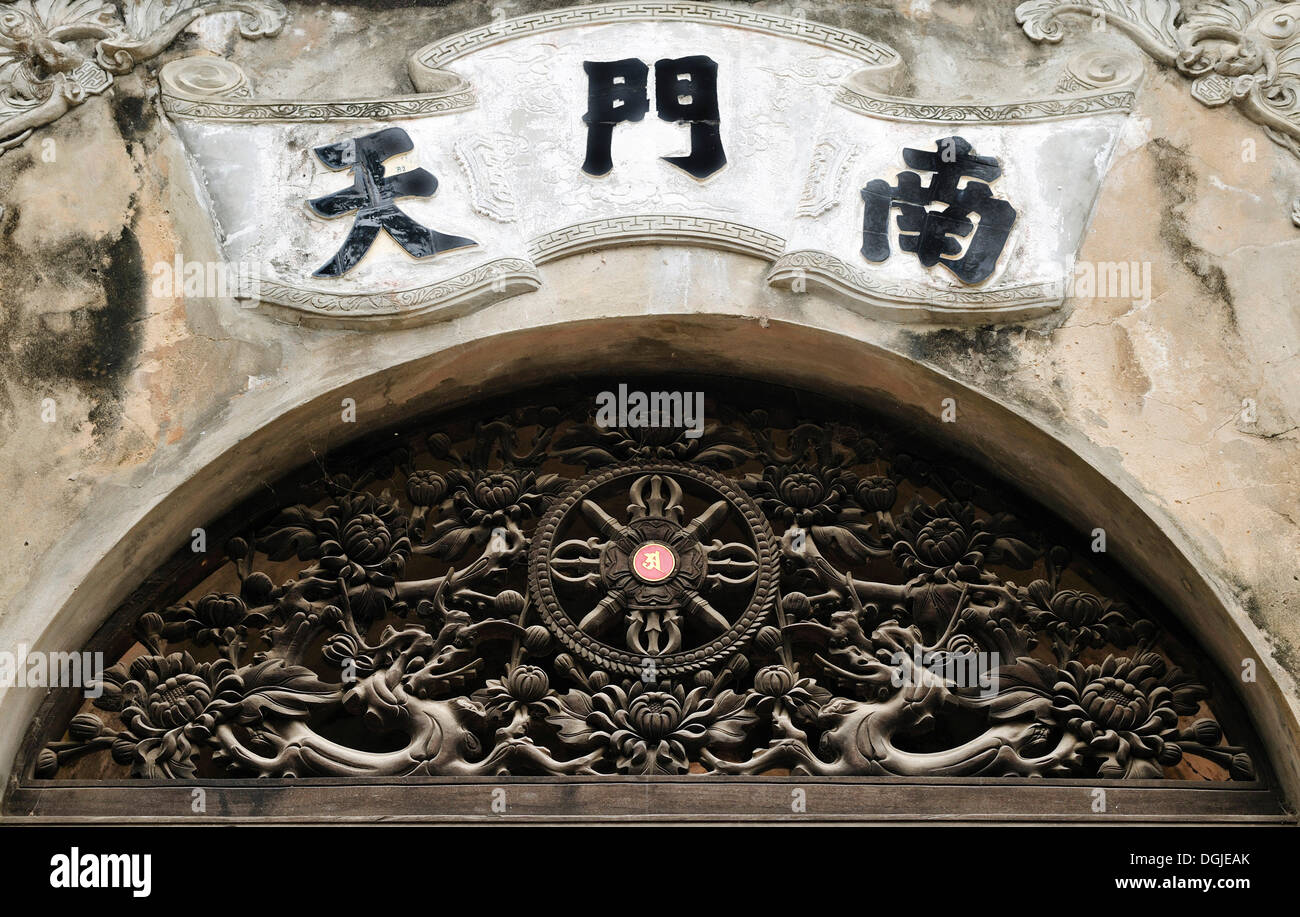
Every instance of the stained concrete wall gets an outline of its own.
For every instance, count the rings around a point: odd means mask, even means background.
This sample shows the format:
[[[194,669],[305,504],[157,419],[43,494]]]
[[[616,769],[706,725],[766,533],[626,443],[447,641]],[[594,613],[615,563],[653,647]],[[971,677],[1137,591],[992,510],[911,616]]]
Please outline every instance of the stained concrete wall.
[[[963,328],[897,325],[865,318],[836,301],[769,289],[761,260],[700,250],[649,247],[579,256],[548,266],[546,287],[449,323],[386,333],[296,328],[227,301],[155,297],[148,273],[157,262],[221,257],[202,196],[175,133],[158,111],[153,68],[143,67],[0,158],[0,336],[0,478],[9,520],[0,530],[0,643],[74,650],[142,577],[213,515],[321,448],[398,417],[545,377],[548,366],[676,357],[689,369],[728,368],[879,399],[891,409],[924,418],[949,391],[964,409],[950,435],[1018,477],[1083,528],[1110,523],[1110,548],[1182,613],[1227,670],[1257,656],[1265,675],[1242,691],[1295,798],[1300,627],[1300,363],[1300,312],[1295,305],[1300,234],[1289,218],[1291,198],[1300,190],[1300,163],[1232,108],[1208,109],[1190,97],[1184,77],[1146,62],[1146,81],[1105,183],[1079,257],[1087,262],[1150,262],[1151,299],[1074,298],[1056,315],[1021,325]],[[276,95],[330,98],[409,91],[404,58],[422,43],[489,19],[487,4],[460,1],[443,6],[291,5],[291,22],[279,37],[252,43],[233,38],[228,19],[201,23],[156,62],[204,49],[232,58]],[[1016,27],[1010,3],[933,1],[908,4],[803,3],[807,18],[864,32],[897,48],[909,64],[902,91],[926,96],[1013,97],[1052,85],[1067,55],[1087,47],[1133,48],[1122,36],[1080,29],[1067,48],[1035,45]],[[5,770],[38,697],[12,689],[0,696],[0,770]],[[358,398],[358,424],[338,424],[338,400]],[[562,4],[502,4],[506,16]],[[788,14],[792,4],[741,4]]]

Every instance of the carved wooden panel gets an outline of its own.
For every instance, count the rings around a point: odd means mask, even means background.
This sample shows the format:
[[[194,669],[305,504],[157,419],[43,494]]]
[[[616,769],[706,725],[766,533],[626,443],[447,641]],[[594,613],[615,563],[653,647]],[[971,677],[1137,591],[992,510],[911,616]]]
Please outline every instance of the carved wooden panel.
[[[1246,726],[1222,713],[1234,704],[1155,601],[1090,550],[1090,538],[1070,532],[959,458],[853,409],[784,390],[703,380],[705,422],[689,427],[692,392],[658,402],[688,409],[676,426],[597,424],[598,382],[413,424],[323,458],[226,522],[225,556],[171,561],[171,597],[128,603],[132,648],[104,675],[102,696],[69,711],[31,746],[25,779],[248,777],[759,776],[1256,780]]]

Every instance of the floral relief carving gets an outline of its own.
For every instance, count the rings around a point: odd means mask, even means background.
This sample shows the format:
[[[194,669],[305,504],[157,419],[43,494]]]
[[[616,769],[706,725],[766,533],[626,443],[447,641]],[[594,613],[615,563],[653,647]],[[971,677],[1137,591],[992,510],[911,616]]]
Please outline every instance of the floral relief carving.
[[[112,84],[113,78],[164,52],[182,31],[200,17],[219,12],[238,12],[240,34],[247,39],[278,35],[288,14],[279,0],[124,0],[120,6],[100,0],[0,0],[0,152],[23,142],[37,128],[54,121],[92,95],[101,93]]]
[[[1261,126],[1272,140],[1300,157],[1300,4],[1273,0],[1215,0],[1187,5],[1175,0],[1029,0],[1016,7],[1016,16],[1030,40],[1059,43],[1066,33],[1062,21],[1067,16],[1084,17],[1121,31],[1161,65],[1172,67],[1191,80],[1190,93],[1209,108],[1232,104]],[[1292,219],[1300,227],[1300,216]],[[1300,214],[1300,203],[1293,205]]]
[[[37,778],[77,777],[79,764],[104,755],[137,778],[462,775],[849,775],[1255,779],[1247,749],[1226,742],[1208,670],[1143,602],[1122,595],[1054,533],[1024,520],[1015,503],[900,433],[839,412],[780,416],[751,402],[712,401],[703,429],[601,427],[590,399],[514,405],[464,420],[414,425],[366,446],[325,456],[292,499],[236,522],[225,565],[178,602],[146,605],[133,619],[137,647],[102,675],[102,693],[49,736],[34,765]],[[974,684],[926,662],[941,656],[996,659],[984,683]]]

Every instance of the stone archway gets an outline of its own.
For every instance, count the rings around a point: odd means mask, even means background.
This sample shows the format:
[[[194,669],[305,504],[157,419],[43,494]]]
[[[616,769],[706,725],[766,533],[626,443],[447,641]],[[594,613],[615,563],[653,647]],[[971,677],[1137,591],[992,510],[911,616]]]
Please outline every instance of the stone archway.
[[[43,636],[64,646],[82,644],[93,628],[93,607],[137,584],[162,546],[184,540],[186,523],[194,515],[210,518],[250,491],[252,482],[302,462],[306,445],[320,448],[344,438],[331,429],[341,395],[352,398],[370,430],[425,409],[431,397],[450,408],[488,394],[541,381],[552,375],[604,365],[629,372],[651,370],[670,356],[675,365],[705,368],[711,373],[793,382],[875,408],[884,414],[922,428],[938,429],[932,406],[955,393],[968,422],[943,432],[995,472],[1014,477],[1024,490],[1083,530],[1093,524],[1125,535],[1111,548],[1124,564],[1163,594],[1181,596],[1175,607],[1194,636],[1222,668],[1232,672],[1236,661],[1258,651],[1249,626],[1242,627],[1210,584],[1196,570],[1193,547],[1162,528],[1151,511],[1136,500],[1068,444],[994,401],[886,348],[791,322],[761,322],[747,316],[690,315],[637,318],[588,318],[511,331],[409,360],[309,399],[239,439],[141,517],[130,535],[107,543],[86,583],[95,583],[95,594],[82,587],[47,623]],[[1271,707],[1253,696],[1248,706],[1283,787],[1289,786],[1291,713],[1266,671],[1261,680],[1278,703]],[[4,710],[13,723],[32,714],[10,702]],[[299,431],[293,439],[276,435],[287,428]],[[594,357],[590,342],[600,341]]]

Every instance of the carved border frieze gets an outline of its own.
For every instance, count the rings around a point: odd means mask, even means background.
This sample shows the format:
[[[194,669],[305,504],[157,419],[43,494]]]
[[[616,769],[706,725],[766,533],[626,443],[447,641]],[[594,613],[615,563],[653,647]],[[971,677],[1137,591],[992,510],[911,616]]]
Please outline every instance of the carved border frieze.
[[[910,121],[930,121],[947,124],[975,122],[995,124],[1055,120],[1112,112],[1128,113],[1133,107],[1135,94],[1131,89],[1094,91],[1039,99],[988,104],[932,103],[874,94],[846,84],[837,91],[836,102],[853,110],[883,118]]]
[[[770,259],[778,257],[785,247],[785,240],[781,237],[754,227],[718,219],[675,214],[641,214],[581,222],[537,237],[529,242],[529,250],[538,264],[581,252],[609,246],[645,243],[671,244],[676,241],[692,244],[704,244],[723,249]]]
[[[776,286],[789,286],[799,280],[819,282],[878,312],[879,316],[895,320],[936,318],[950,321],[956,317],[976,322],[994,317],[1005,320],[1029,318],[1052,311],[1064,298],[1064,283],[1035,283],[980,290],[943,290],[921,283],[908,284],[882,280],[865,271],[853,267],[834,255],[819,251],[801,250],[787,253],[776,259],[767,276],[767,282]]]
[[[488,46],[524,35],[583,25],[646,20],[696,22],[736,27],[794,38],[856,56],[872,67],[893,67],[902,60],[893,48],[860,35],[804,19],[699,3],[640,2],[565,8],[496,22],[489,25],[462,32],[422,48],[413,59],[427,69],[436,69],[464,55]]]
[[[255,122],[313,122],[363,120],[394,120],[470,110],[476,105],[474,91],[465,81],[457,79],[437,92],[378,98],[329,101],[251,98],[247,78],[236,64],[221,58],[197,56],[170,62],[160,72],[161,99],[164,111],[170,116],[215,121]]]
[[[256,279],[256,289],[246,289],[247,298],[282,307],[286,314],[299,321],[323,318],[332,326],[365,326],[383,323],[387,328],[410,321],[452,317],[485,302],[539,289],[542,281],[533,264],[523,259],[498,259],[451,278],[430,285],[383,293],[347,294],[308,289],[265,279]]]

